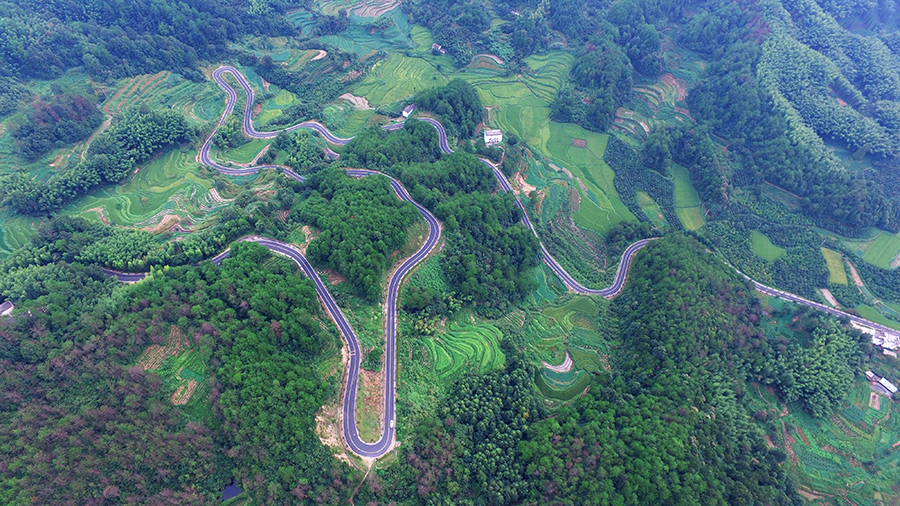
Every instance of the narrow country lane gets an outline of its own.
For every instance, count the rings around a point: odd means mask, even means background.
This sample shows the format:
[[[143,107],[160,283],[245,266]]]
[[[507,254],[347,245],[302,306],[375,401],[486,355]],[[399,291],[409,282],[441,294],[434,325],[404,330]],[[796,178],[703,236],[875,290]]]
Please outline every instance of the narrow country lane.
[[[350,359],[342,406],[342,432],[349,448],[359,456],[369,458],[381,457],[391,450],[395,442],[396,374],[396,340],[398,309],[397,302],[403,279],[434,250],[440,241],[441,229],[437,219],[425,208],[413,200],[404,186],[397,180],[379,172],[366,169],[347,169],[347,174],[355,177],[378,176],[389,177],[391,185],[398,198],[413,203],[429,227],[427,237],[418,251],[404,261],[388,280],[385,310],[386,333],[383,432],[377,442],[364,442],[359,435],[356,420],[356,402],[361,359],[361,348],[355,332],[311,264],[295,246],[265,237],[249,236],[238,240],[257,242],[277,254],[287,256],[299,265],[304,274],[314,283],[318,296],[338,328],[349,349]],[[254,139],[272,139],[281,131],[289,132],[304,128],[315,130],[328,142],[335,145],[343,145],[353,139],[337,137],[319,122],[307,121],[275,132],[257,132],[252,124],[253,90],[241,72],[232,66],[221,66],[213,74],[214,81],[226,92],[226,107],[219,121],[200,149],[198,158],[201,163],[228,175],[251,175],[265,169],[280,169],[289,177],[302,181],[303,177],[287,167],[276,165],[262,165],[239,169],[222,165],[211,158],[210,152],[216,132],[234,110],[239,95],[223,78],[223,74],[231,74],[241,86],[246,98],[242,126],[244,133]],[[552,256],[541,242],[542,259],[562,280],[569,289],[577,293],[612,298],[623,290],[628,270],[635,254],[654,239],[642,239],[628,246],[623,254],[612,285],[601,289],[592,289],[579,284]],[[880,325],[750,280],[759,291],[814,308],[880,330],[892,330]],[[453,153],[446,132],[441,122],[431,118],[417,118],[434,126],[438,133],[440,149],[446,154]],[[509,182],[496,164],[482,158],[481,161],[491,168],[503,191],[512,192]],[[105,270],[104,273],[123,282],[133,282],[144,278],[147,274],[134,274]],[[538,236],[518,195],[514,194],[517,205],[523,213],[522,223]],[[230,254],[228,250],[211,259],[214,264],[219,265]],[[404,123],[400,122],[381,127],[389,131],[400,129]]]

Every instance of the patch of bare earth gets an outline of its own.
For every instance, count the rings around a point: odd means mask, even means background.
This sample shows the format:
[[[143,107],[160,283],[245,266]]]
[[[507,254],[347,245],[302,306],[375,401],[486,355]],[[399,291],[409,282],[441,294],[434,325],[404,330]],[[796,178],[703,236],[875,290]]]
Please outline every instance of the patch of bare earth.
[[[400,4],[400,0],[372,0],[363,2],[352,12],[361,17],[370,17],[375,18],[380,16],[396,7]]]
[[[196,380],[190,379],[187,382],[179,386],[170,398],[171,402],[175,405],[183,405],[187,403],[193,394],[199,383]]]
[[[142,353],[137,362],[137,366],[143,370],[156,369],[161,366],[167,356],[177,356],[182,350],[187,349],[190,345],[189,340],[180,329],[172,324],[167,338],[166,345],[151,345]]]
[[[318,54],[312,58],[311,59],[310,61],[316,61],[323,58],[327,55],[327,51],[323,50],[319,50]]]
[[[153,226],[149,226],[142,228],[146,231],[151,233],[156,234],[169,230],[180,222],[180,216],[168,214],[164,215],[160,222]]]
[[[892,260],[889,266],[893,269],[897,268],[900,264],[900,252],[898,252],[898,253]]]
[[[546,196],[548,191],[547,189],[542,189],[536,193],[534,198],[533,203],[535,210],[536,215],[540,215],[541,209],[541,205],[543,200]]]
[[[775,448],[776,446],[771,436],[767,434],[767,435],[764,436],[764,438],[769,448]]]
[[[797,493],[805,498],[810,501],[817,500],[825,499],[825,496],[813,493],[805,489],[801,488],[797,488]]]
[[[316,415],[316,433],[323,445],[332,448],[332,453],[340,460],[353,465],[348,453],[348,449],[344,444],[344,439],[342,435],[342,395],[337,395],[329,402],[322,406]],[[340,374],[342,378],[348,367],[349,361],[348,349],[345,343],[341,348],[342,358],[342,371],[334,371],[330,374]],[[341,390],[343,392],[344,383]]]
[[[795,454],[791,446],[797,442],[789,433],[783,420],[782,421],[782,427],[784,435],[785,441],[785,451],[788,455],[790,462],[795,465],[799,462],[799,458]]]
[[[86,154],[90,146],[97,136],[103,132],[111,125],[112,117],[111,115],[107,115],[106,119],[104,121],[97,130],[94,131],[89,138],[85,141],[83,149],[81,153],[81,157],[82,161],[85,160]]]
[[[852,277],[856,286],[861,287],[865,285],[862,280],[854,266],[847,260],[845,261],[849,268],[851,273],[851,277]]]
[[[868,405],[871,409],[880,410],[881,398],[878,394],[874,392],[870,392],[870,396]]]
[[[331,285],[334,286],[347,280],[336,271],[330,269],[322,270],[321,274],[325,275]]]
[[[257,117],[261,112],[261,104],[257,103],[253,106],[252,113],[252,117]]]
[[[831,305],[835,308],[840,309],[840,305],[829,289],[823,288],[819,289],[823,296],[828,302]]]
[[[365,97],[357,96],[350,93],[345,93],[338,98],[349,101],[356,109],[361,110],[371,110],[372,108],[368,101]]]
[[[536,190],[536,187],[527,183],[524,177],[521,172],[517,172],[517,173],[513,175],[513,180],[522,191],[519,192],[525,195],[529,195],[532,191]]]
[[[104,225],[109,225],[108,219],[107,218],[104,213],[104,211],[102,207],[98,207],[94,208],[88,209],[88,211],[92,211],[97,213],[101,221]]]

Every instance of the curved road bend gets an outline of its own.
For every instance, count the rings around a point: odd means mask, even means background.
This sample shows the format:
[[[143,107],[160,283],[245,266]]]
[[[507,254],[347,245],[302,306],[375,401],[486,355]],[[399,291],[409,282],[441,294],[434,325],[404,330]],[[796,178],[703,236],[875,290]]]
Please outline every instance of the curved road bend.
[[[296,262],[315,285],[317,293],[341,332],[350,350],[350,364],[342,409],[344,437],[352,451],[360,456],[375,458],[382,456],[391,449],[395,438],[395,413],[397,301],[403,278],[434,249],[440,238],[440,228],[437,219],[425,208],[413,200],[405,188],[395,178],[390,178],[391,185],[398,197],[414,204],[426,221],[429,229],[426,241],[416,253],[404,261],[391,277],[388,283],[385,323],[386,329],[386,368],[384,417],[382,437],[376,443],[366,443],[359,435],[356,420],[356,402],[361,355],[359,342],[352,328],[308,260],[294,246],[268,238],[252,237],[240,239],[257,242],[276,253],[287,256]],[[242,127],[247,136],[259,139],[274,138],[279,132],[257,132],[252,125],[253,91],[245,77],[234,67],[222,66],[213,73],[214,80],[227,94],[226,108],[217,124],[200,149],[199,162],[229,175],[252,175],[262,169],[281,168],[288,177],[302,181],[303,177],[286,167],[275,165],[263,165],[245,168],[231,168],[218,163],[210,157],[211,146],[217,130],[233,111],[238,93],[223,79],[223,74],[230,73],[239,83],[247,96]],[[544,261],[576,292],[610,297],[621,291],[632,256],[650,240],[643,240],[631,245],[624,254],[613,285],[603,290],[591,290],[575,282],[541,244]],[[316,122],[303,122],[283,130],[288,132],[307,127],[318,132],[331,144],[345,145],[351,139],[336,137],[324,126]],[[430,118],[419,118],[435,127],[438,132],[440,148],[445,153],[452,153],[445,129],[438,121]],[[142,280],[146,274],[130,274],[104,270],[106,274],[125,282]],[[494,164],[482,159],[492,169],[504,190],[511,191],[508,181]],[[382,173],[365,169],[347,169],[348,175],[359,177]],[[517,204],[523,212],[523,223],[537,235],[520,200],[516,195]],[[217,266],[230,254],[229,249],[211,259]],[[382,127],[389,131],[401,128],[402,122]]]
[[[292,257],[316,285],[316,289],[350,346],[351,352],[351,366],[344,398],[344,415],[343,430],[348,444],[355,453],[367,457],[379,457],[389,450],[393,442],[395,431],[390,427],[395,415],[396,333],[397,308],[396,303],[400,285],[404,276],[433,249],[440,237],[440,229],[434,216],[411,198],[405,188],[391,177],[391,184],[399,198],[413,203],[428,222],[429,236],[422,248],[402,264],[389,281],[386,310],[386,354],[385,413],[383,434],[378,442],[372,444],[362,441],[356,428],[355,405],[360,357],[358,341],[349,324],[308,261],[292,246],[262,237],[253,239],[271,250]],[[215,162],[208,155],[216,130],[233,111],[238,95],[221,76],[229,72],[242,87],[247,99],[243,116],[243,130],[250,137],[259,139],[274,138],[279,132],[257,132],[252,126],[253,89],[241,72],[234,67],[222,66],[212,74],[216,82],[228,95],[226,108],[216,127],[201,148],[200,162],[228,174],[243,175],[252,174],[261,169],[280,167],[276,165],[266,165],[241,169],[229,168]],[[570,289],[578,293],[611,298],[621,291],[633,256],[653,239],[643,239],[628,246],[622,256],[613,284],[606,288],[597,290],[585,287],[572,278],[550,254],[541,242],[542,258]],[[786,292],[763,285],[751,280],[757,290],[840,317],[847,317],[853,322],[884,331],[892,329]],[[299,123],[283,130],[288,132],[303,128],[314,129],[330,143],[342,146],[352,139],[334,136],[324,125],[311,121]],[[440,148],[445,154],[453,153],[445,130],[441,123],[431,118],[417,118],[432,125],[438,131]],[[512,188],[499,167],[483,157],[482,162],[491,167],[503,190],[511,192]],[[517,205],[523,212],[522,222],[537,236],[536,231],[518,195],[514,194]],[[363,169],[347,169],[350,176],[364,176],[380,173]],[[298,180],[304,179],[289,168],[281,167],[286,175]],[[381,127],[388,131],[397,130],[403,126],[402,122]],[[218,264],[228,255],[228,250],[212,260]]]

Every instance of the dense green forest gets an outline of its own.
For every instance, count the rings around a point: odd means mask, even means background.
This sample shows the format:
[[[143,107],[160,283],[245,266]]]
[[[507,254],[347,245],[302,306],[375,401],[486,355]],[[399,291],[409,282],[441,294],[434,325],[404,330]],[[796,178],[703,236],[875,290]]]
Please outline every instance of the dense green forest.
[[[341,169],[330,169],[316,173],[303,183],[303,189],[312,193],[291,211],[297,215],[293,219],[317,227],[320,232],[310,244],[307,253],[310,261],[336,270],[348,279],[362,296],[379,301],[383,296],[382,281],[391,265],[398,260],[393,253],[404,247],[407,241],[407,229],[420,217],[412,203],[399,200],[395,195],[387,178],[371,176],[356,180],[349,177]]]
[[[191,140],[196,136],[196,132],[179,111],[170,110],[131,111],[119,119],[109,130],[98,136],[87,151],[85,158],[70,169],[58,172],[45,182],[38,181],[25,174],[14,174],[10,176],[0,176],[0,194],[4,201],[20,213],[38,215],[51,213],[70,201],[88,192],[101,184],[117,183],[160,150]]]
[[[852,0],[559,0],[411,0],[373,19],[360,14],[373,6],[286,0],[148,0],[109,2],[73,0],[0,0],[0,163],[0,215],[31,231],[13,238],[0,227],[0,245],[15,245],[0,263],[0,301],[14,301],[17,310],[0,321],[0,501],[4,504],[218,504],[223,486],[236,480],[248,502],[264,504],[528,505],[545,504],[802,504],[809,480],[847,483],[836,462],[869,474],[850,488],[869,494],[896,469],[896,413],[888,398],[848,422],[848,401],[871,394],[861,372],[875,368],[892,377],[900,368],[847,322],[757,294],[735,267],[758,281],[817,301],[831,295],[846,311],[889,313],[900,298],[899,256],[876,264],[859,257],[877,241],[893,242],[900,227],[900,45],[895,2]],[[319,272],[345,279],[330,288],[364,342],[366,371],[382,370],[384,282],[392,266],[417,248],[423,223],[414,205],[397,198],[386,176],[348,177],[346,168],[376,169],[396,179],[442,222],[440,246],[404,282],[399,301],[397,437],[401,444],[369,470],[340,446],[322,442],[336,428],[344,378],[340,336],[310,283],[294,264],[241,237],[260,235],[301,245]],[[260,132],[317,119],[350,142],[332,145],[312,130],[282,131],[267,145],[242,133],[243,95],[213,138],[220,158],[241,167],[260,163],[274,168],[252,176],[226,176],[198,164],[192,151],[222,113],[223,91],[206,79],[214,64],[236,65],[257,93],[251,111]],[[74,206],[118,190],[136,207],[144,194],[121,189],[169,154],[149,184],[174,186],[152,218],[129,228],[100,223],[68,216]],[[635,256],[624,290],[611,301],[572,294],[542,261],[541,244],[587,287],[606,286],[626,246],[646,237],[660,237]],[[455,152],[443,154],[435,127],[414,117],[392,132],[381,128],[412,103],[419,118],[439,118]],[[543,374],[571,357],[571,397],[546,394]],[[541,239],[522,223],[522,210],[479,157],[491,159],[509,178]],[[865,459],[825,437],[838,432],[875,449]],[[150,275],[135,285],[116,283],[103,269]],[[487,148],[478,132],[501,127],[506,142]],[[170,212],[183,220],[167,231],[154,230]],[[366,376],[360,403],[371,402],[372,376]],[[230,256],[219,266],[205,261],[229,248]],[[158,82],[133,76],[172,71]],[[839,278],[856,270],[866,286]],[[285,167],[305,177],[301,182],[284,176]]]
[[[612,373],[597,374],[585,395],[551,414],[546,412],[529,380],[535,371],[518,357],[515,349],[506,348],[510,360],[502,371],[463,378],[449,389],[450,395],[434,421],[416,427],[413,445],[402,448],[400,460],[381,472],[379,481],[392,487],[369,487],[370,498],[407,504],[481,504],[589,503],[594,504],[752,504],[799,504],[791,482],[779,466],[786,456],[781,451],[768,449],[737,394],[757,363],[773,353],[756,327],[759,308],[744,280],[704,252],[701,243],[677,234],[652,245],[636,259],[627,289],[614,303],[623,343]],[[825,352],[829,364],[840,363],[844,357]],[[846,331],[832,326],[834,335]]]
[[[227,42],[248,34],[288,35],[294,33],[293,27],[281,16],[294,2],[284,0],[247,2],[236,0],[219,0],[184,2],[157,2],[146,0],[127,2],[82,2],[70,0],[38,1],[2,1],[0,8],[4,21],[0,27],[0,75],[18,78],[53,78],[70,68],[83,66],[92,77],[99,79],[127,77],[142,73],[153,73],[164,70],[177,71],[196,80],[203,79],[197,67],[200,59],[221,56],[227,52]]]
[[[310,366],[334,353],[337,335],[330,320],[323,315],[312,285],[287,261],[272,261],[268,251],[253,243],[234,245],[231,256],[220,268],[207,263],[200,267],[157,270],[152,278],[130,290],[102,274],[99,269],[60,259],[40,265],[3,271],[0,294],[14,298],[23,312],[10,322],[0,323],[3,403],[0,412],[0,426],[5,442],[0,496],[5,504],[79,504],[99,500],[153,504],[210,504],[233,475],[256,486],[260,498],[272,504],[314,496],[319,504],[340,504],[347,491],[350,469],[334,460],[313,433],[314,415],[333,390]],[[190,350],[213,375],[207,396],[180,408],[168,401],[175,387],[165,369],[176,357],[169,357],[158,371],[141,367],[137,358],[148,345],[162,345],[174,334],[182,336]],[[79,238],[48,230],[60,250],[76,248]],[[24,270],[30,274],[22,295],[16,292],[16,274]]]

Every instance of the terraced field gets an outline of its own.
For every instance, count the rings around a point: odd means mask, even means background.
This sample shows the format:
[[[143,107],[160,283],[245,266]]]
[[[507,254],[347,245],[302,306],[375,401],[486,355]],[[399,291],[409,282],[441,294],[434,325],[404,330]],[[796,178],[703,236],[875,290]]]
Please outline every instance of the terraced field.
[[[42,220],[38,218],[22,216],[16,214],[8,210],[2,209],[0,212],[0,259],[4,258],[20,247],[24,245],[36,231]]]
[[[198,176],[199,169],[192,151],[175,150],[157,158],[144,166],[124,185],[104,188],[89,196],[79,199],[63,209],[61,213],[83,217],[89,220],[124,226],[153,227],[170,214],[181,220],[196,223],[202,221],[209,216],[203,207],[208,209],[225,204],[212,196],[213,180]]]
[[[398,53],[393,53],[390,57],[375,64],[374,68],[364,77],[362,81],[353,87],[353,94],[366,97],[372,106],[381,106],[393,103],[414,95],[427,89],[445,85],[448,81],[432,64],[423,59],[408,57]]]
[[[546,155],[559,166],[568,170],[575,179],[575,187],[581,198],[573,216],[577,225],[605,236],[611,227],[623,221],[637,221],[636,217],[629,211],[620,198],[614,184],[615,173],[603,159],[609,135],[590,132],[574,124],[562,124],[550,122],[550,134],[544,149]]]
[[[494,369],[505,361],[505,357],[500,350],[499,343],[502,337],[501,332],[492,325],[484,323],[475,324],[454,322],[449,324],[446,331],[426,341],[430,356],[437,374],[443,379],[452,378],[468,371],[483,373]]]
[[[546,398],[562,401],[567,401],[572,399],[583,392],[590,384],[590,374],[584,370],[573,368],[570,372],[560,373],[543,368],[538,371],[535,379],[539,390]]]
[[[634,90],[634,98],[616,111],[616,118],[611,128],[625,134],[633,139],[641,141],[647,137],[651,131],[661,126],[675,124],[690,124],[692,119],[684,101],[688,84],[684,79],[676,77],[670,73],[666,73],[657,81],[651,85],[635,85]]]

